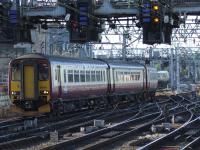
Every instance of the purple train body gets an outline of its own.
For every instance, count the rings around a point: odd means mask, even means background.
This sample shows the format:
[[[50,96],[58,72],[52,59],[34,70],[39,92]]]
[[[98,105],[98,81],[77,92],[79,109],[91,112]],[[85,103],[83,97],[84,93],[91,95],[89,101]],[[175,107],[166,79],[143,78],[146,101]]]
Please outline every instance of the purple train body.
[[[60,57],[41,55],[43,54],[28,54],[12,60],[10,64],[9,79],[9,91],[11,100],[20,111],[31,111],[48,112],[60,109],[63,111],[73,110],[82,107],[89,106],[89,107],[101,104],[109,105],[115,101],[113,99],[117,97],[117,101],[121,101],[128,96],[133,96],[135,99],[142,96],[154,96],[158,82],[156,69],[135,63],[118,61],[87,59],[79,59]]]

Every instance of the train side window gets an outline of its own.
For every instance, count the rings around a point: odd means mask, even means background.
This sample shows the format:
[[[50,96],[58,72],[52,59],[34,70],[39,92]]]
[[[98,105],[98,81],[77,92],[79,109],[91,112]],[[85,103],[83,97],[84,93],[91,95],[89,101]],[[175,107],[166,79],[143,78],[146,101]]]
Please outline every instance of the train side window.
[[[12,73],[12,79],[13,81],[17,81],[21,80],[21,78],[20,65],[18,64],[14,64],[11,69]]]
[[[121,77],[122,79],[121,75],[121,72],[119,70],[118,72],[118,81],[121,82]]]
[[[119,80],[121,83],[122,79],[122,75],[120,71],[118,73]]]
[[[125,81],[125,79],[124,72],[121,72],[121,75],[122,79],[120,80]]]
[[[137,81],[140,80],[140,75],[136,75],[136,79]]]
[[[102,78],[105,83],[106,79],[106,74],[104,70],[103,72],[102,76],[103,74]]]
[[[129,81],[132,81],[132,75],[130,71],[129,74]]]
[[[44,81],[48,80],[49,76],[49,69],[47,64],[39,64],[39,80]],[[57,74],[58,68],[57,70],[56,68],[56,76]]]
[[[131,78],[131,81],[134,81],[134,75],[132,71],[130,78]]]
[[[127,82],[129,81],[129,76],[128,72],[125,72],[126,83]]]
[[[91,71],[91,80],[93,83],[96,79],[95,78],[95,71]]]
[[[127,72],[127,79],[129,83],[130,80],[130,72]]]
[[[100,71],[96,71],[96,81],[101,81],[100,78]]]
[[[128,80],[127,72],[124,72],[124,81],[127,82]]]
[[[80,71],[80,80],[81,82],[85,82],[85,71]]]
[[[103,81],[103,75],[101,70],[100,73],[100,81]]]
[[[68,70],[68,82],[72,82],[71,83],[74,81],[73,78],[73,70]]]
[[[104,73],[103,71],[104,81],[106,81],[107,77],[108,79],[107,72],[108,71],[104,71]]]
[[[118,71],[115,72],[116,76],[116,80],[118,83],[119,80],[118,75]]]
[[[64,81],[66,84],[66,69],[64,69]]]
[[[90,71],[86,71],[86,82],[90,82]]]
[[[79,75],[79,71],[78,70],[74,70],[74,81],[76,82],[80,82]]]
[[[55,69],[55,80],[58,80],[57,69]]]
[[[105,79],[105,75],[103,70],[102,72],[102,80],[104,83]]]

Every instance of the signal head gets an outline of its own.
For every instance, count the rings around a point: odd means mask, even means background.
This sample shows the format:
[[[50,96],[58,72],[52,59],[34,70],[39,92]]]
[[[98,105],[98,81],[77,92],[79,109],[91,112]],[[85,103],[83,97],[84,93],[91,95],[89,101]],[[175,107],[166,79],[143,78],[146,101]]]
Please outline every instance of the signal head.
[[[154,17],[153,19],[153,23],[159,23],[160,21],[158,17]]]
[[[157,5],[153,5],[153,9],[154,11],[158,11],[159,10],[159,6]]]

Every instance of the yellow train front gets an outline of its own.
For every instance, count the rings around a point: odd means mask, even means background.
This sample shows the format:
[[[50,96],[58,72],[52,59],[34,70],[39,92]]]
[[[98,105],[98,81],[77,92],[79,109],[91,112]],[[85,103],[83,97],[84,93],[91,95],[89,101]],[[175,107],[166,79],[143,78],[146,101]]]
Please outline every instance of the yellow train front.
[[[19,112],[26,112],[27,115],[28,111],[31,115],[31,112],[49,112],[50,110],[49,102],[50,98],[50,69],[48,60],[41,56],[41,58],[36,58],[32,57],[34,56],[33,54],[31,57],[23,56],[16,59],[10,62],[9,77],[9,92],[10,98],[14,105],[12,107],[12,111]]]

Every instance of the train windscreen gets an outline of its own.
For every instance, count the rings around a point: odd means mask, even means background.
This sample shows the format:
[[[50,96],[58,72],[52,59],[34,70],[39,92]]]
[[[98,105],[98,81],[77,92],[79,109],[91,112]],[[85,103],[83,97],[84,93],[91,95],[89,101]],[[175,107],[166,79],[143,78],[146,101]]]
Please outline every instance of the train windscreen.
[[[12,79],[13,81],[17,81],[21,80],[21,76],[20,65],[19,63],[14,63],[16,64],[13,64],[11,69],[12,75]]]
[[[44,81],[48,80],[49,76],[49,68],[47,64],[39,64],[39,79],[40,81]]]

